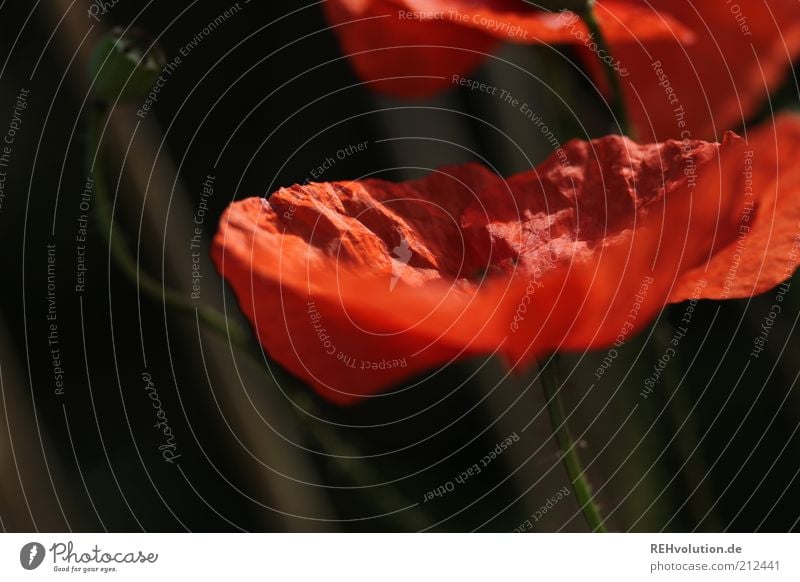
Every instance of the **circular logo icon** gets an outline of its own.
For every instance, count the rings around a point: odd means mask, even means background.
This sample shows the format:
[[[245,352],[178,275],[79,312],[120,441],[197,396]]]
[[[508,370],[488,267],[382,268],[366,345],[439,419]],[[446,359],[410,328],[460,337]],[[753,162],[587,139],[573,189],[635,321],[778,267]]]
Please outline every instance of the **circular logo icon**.
[[[42,544],[35,542],[30,542],[23,546],[20,552],[20,562],[23,568],[27,570],[33,570],[41,565],[45,557],[45,549]]]

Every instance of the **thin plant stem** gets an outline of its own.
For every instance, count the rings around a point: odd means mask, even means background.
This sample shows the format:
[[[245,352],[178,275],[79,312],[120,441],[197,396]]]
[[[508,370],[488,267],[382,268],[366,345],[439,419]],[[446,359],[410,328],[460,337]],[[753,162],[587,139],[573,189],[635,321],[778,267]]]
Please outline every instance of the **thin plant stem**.
[[[635,139],[634,133],[626,107],[620,78],[613,65],[601,60],[607,83],[611,92],[611,103],[612,113],[621,130],[622,134]],[[597,19],[595,7],[595,0],[587,0],[580,14],[585,23],[590,34],[596,43],[598,52],[604,52],[611,57],[612,52]]]
[[[173,310],[194,319],[203,326],[229,341],[251,359],[263,371],[266,366],[266,359],[248,331],[211,306],[188,300],[179,293],[166,287],[161,281],[142,271],[120,236],[114,236],[114,223],[106,178],[103,165],[102,132],[109,115],[106,106],[98,102],[89,112],[87,125],[88,141],[86,152],[86,169],[94,183],[94,210],[99,223],[99,229],[110,250],[113,261],[123,274],[147,296]],[[303,408],[293,403],[291,407],[297,418],[307,426],[307,432],[327,453],[339,470],[353,482],[367,490],[375,506],[393,519],[403,528],[409,530],[421,530],[429,520],[416,504],[410,502],[401,491],[390,485],[384,485],[379,496],[372,491],[374,484],[380,480],[374,470],[360,461],[351,446],[347,445],[335,431],[330,430],[321,422],[310,422],[306,412],[315,408],[310,399],[301,396],[301,390],[294,387],[298,382],[279,370],[280,377],[286,385],[292,386],[293,397],[301,400]],[[276,370],[266,370],[271,378]]]
[[[567,425],[567,420],[560,397],[560,383],[557,371],[556,357],[552,356],[548,363],[540,366],[540,375],[547,404],[548,411],[553,427],[554,436],[561,452],[561,458],[568,475],[582,513],[592,532],[607,532],[603,520],[591,492],[591,488],[577,452],[577,446]]]
[[[102,131],[108,116],[106,108],[102,105],[97,105],[89,111],[88,128],[89,143],[86,152],[86,167],[94,183],[94,203],[95,215],[100,224],[99,230],[109,247],[113,261],[123,274],[148,296],[185,315],[194,317],[196,313],[202,323],[220,335],[229,337],[232,343],[243,348],[252,349],[252,341],[247,331],[212,307],[188,300],[179,293],[168,288],[159,281],[140,269],[138,264],[119,235],[114,236],[114,225],[108,189],[104,171],[101,139]]]

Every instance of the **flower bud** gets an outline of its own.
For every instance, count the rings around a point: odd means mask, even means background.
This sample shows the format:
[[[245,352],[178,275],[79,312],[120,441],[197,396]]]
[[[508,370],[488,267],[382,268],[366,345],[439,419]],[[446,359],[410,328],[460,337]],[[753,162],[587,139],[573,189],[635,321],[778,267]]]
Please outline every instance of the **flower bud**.
[[[166,59],[160,48],[143,33],[136,30],[123,31],[121,27],[116,27],[99,41],[91,56],[89,66],[89,80],[92,85],[92,92],[98,98],[106,102],[125,103],[143,99],[153,87],[166,64]]]

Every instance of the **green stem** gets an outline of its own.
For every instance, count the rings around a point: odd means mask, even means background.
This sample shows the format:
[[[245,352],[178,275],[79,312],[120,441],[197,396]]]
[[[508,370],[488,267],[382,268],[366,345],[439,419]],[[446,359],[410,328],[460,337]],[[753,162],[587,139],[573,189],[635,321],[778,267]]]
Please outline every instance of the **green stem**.
[[[560,396],[560,383],[557,372],[557,361],[554,355],[547,364],[540,367],[542,383],[549,413],[557,443],[562,454],[562,459],[578,503],[590,529],[594,532],[607,532],[603,520],[591,494],[591,487],[583,469],[577,451],[577,446],[568,427],[566,418]]]
[[[126,277],[147,295],[157,302],[162,302],[167,306],[194,319],[195,312],[202,323],[222,336],[229,337],[233,344],[248,349],[252,349],[252,342],[246,330],[209,306],[190,301],[177,292],[167,288],[161,282],[140,270],[138,264],[118,234],[115,238],[113,231],[114,225],[110,200],[101,155],[101,137],[108,114],[104,106],[98,105],[90,110],[88,122],[88,136],[90,141],[86,150],[86,167],[94,182],[94,191],[93,195],[95,214],[100,224],[99,230],[109,246],[113,261]]]
[[[624,98],[621,81],[613,64],[601,61],[611,93],[611,101],[612,113],[620,127],[623,135],[635,138],[634,132],[629,118]],[[595,9],[595,0],[587,0],[580,14],[585,23],[590,34],[597,45],[598,53],[604,51],[606,55],[612,56],[612,52],[603,32],[597,20]]]
[[[103,164],[101,136],[108,117],[107,108],[101,104],[90,110],[87,124],[88,140],[86,151],[86,169],[94,183],[94,210],[100,225],[99,229],[110,250],[114,263],[130,281],[154,301],[163,303],[168,307],[193,319],[197,316],[200,323],[223,338],[227,338],[259,367],[264,369],[265,360],[261,351],[252,340],[251,333],[212,307],[188,300],[179,293],[166,287],[162,282],[142,271],[121,237],[112,235],[115,227]],[[330,430],[321,422],[308,422],[307,415],[309,410],[317,416],[311,400],[303,396],[301,390],[296,390],[295,398],[301,399],[303,406],[292,405],[291,409],[299,420],[306,423],[309,433],[322,449],[330,451],[329,456],[337,465],[339,470],[358,485],[365,487],[379,509],[391,515],[403,529],[420,531],[429,521],[419,508],[413,506],[400,491],[390,485],[381,488],[381,495],[374,494],[372,486],[379,481],[379,476],[368,466],[353,458],[357,456],[350,446],[346,445],[336,432]],[[278,372],[288,385],[292,386],[297,382]],[[409,509],[398,512],[397,507]]]

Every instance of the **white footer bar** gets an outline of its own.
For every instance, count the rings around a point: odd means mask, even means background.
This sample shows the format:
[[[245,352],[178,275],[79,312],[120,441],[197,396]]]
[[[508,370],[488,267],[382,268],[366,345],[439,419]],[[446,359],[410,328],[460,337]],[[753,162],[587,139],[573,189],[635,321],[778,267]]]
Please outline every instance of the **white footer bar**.
[[[800,537],[796,534],[448,534],[0,534],[0,580],[103,580],[126,581],[184,579],[194,581],[287,580],[333,582],[445,580],[492,582],[527,580],[613,580],[617,582],[684,580],[690,581],[737,580],[799,581],[800,577]]]

